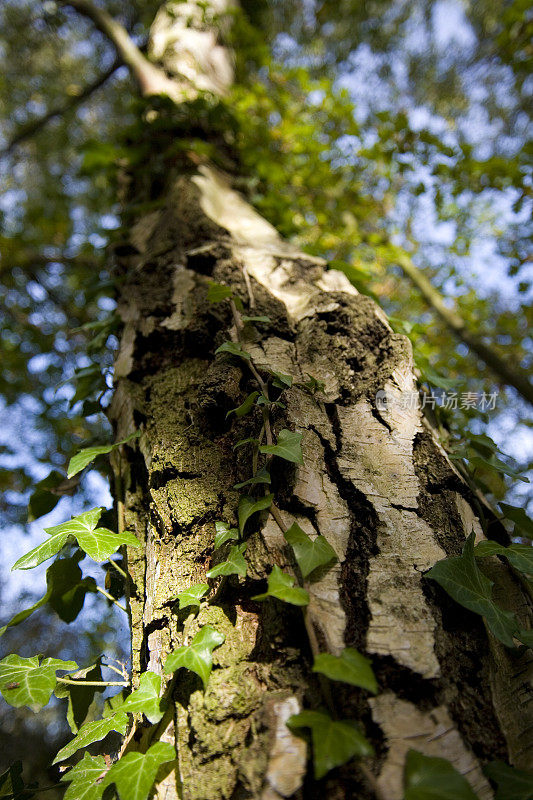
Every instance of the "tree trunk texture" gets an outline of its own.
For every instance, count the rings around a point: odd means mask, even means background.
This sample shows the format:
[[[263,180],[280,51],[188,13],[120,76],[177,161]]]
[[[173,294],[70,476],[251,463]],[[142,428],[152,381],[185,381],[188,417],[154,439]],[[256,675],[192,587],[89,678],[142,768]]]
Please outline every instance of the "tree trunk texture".
[[[142,175],[131,178],[129,201],[159,201],[155,210],[138,213],[127,242],[116,248],[116,268],[122,277],[118,309],[124,326],[115,367],[115,392],[111,413],[119,439],[141,428],[138,447],[126,449],[121,461],[125,525],[144,545],[127,555],[134,586],[130,599],[134,682],[146,668],[161,674],[168,652],[189,641],[202,625],[209,624],[225,634],[225,643],[213,653],[214,667],[205,693],[195,675],[181,669],[160,738],[176,744],[177,760],[159,786],[156,798],[192,800],[278,800],[282,798],[402,798],[402,768],[408,748],[449,759],[484,800],[494,795],[480,768],[485,761],[500,757],[521,768],[530,765],[533,746],[530,651],[509,651],[486,632],[480,618],[455,604],[423,573],[447,554],[458,554],[471,528],[484,537],[472,509],[473,497],[418,411],[401,400],[416,390],[410,342],[392,331],[380,307],[354,289],[344,275],[292,247],[231,188],[230,180],[207,163],[198,165],[185,158],[153,176],[147,164]],[[259,409],[240,419],[225,416],[257,387],[247,364],[226,354],[214,356],[217,346],[237,334],[228,302],[208,303],[207,288],[212,280],[229,285],[251,314],[267,315],[271,321],[244,328],[245,344],[260,372],[274,369],[304,383],[310,374],[326,386],[315,395],[294,387],[283,393],[286,407],[273,410],[274,435],[285,427],[302,433],[303,467],[276,459],[272,473],[274,498],[287,528],[294,520],[312,536],[320,532],[335,549],[339,563],[307,586],[311,598],[307,611],[275,601],[254,602],[273,563],[290,572],[296,567],[277,521],[264,513],[247,540],[248,577],[227,579],[214,601],[196,615],[177,612],[171,597],[201,581],[213,563],[214,521],[235,524],[239,493],[232,487],[252,474],[250,447],[232,448],[238,440],[259,435],[262,419]],[[285,726],[286,719],[303,708],[318,708],[330,702],[339,718],[361,719],[377,757],[366,761],[378,787],[354,760],[315,783],[307,766],[308,746]],[[332,699],[323,695],[324,687],[311,670],[313,650],[338,654],[350,645],[371,657],[380,688],[376,697],[338,682]],[[505,587],[500,603],[517,610],[527,628],[529,611],[514,577],[495,559],[491,567]],[[173,52],[159,15],[153,32],[159,58]],[[217,56],[232,70],[223,50]]]

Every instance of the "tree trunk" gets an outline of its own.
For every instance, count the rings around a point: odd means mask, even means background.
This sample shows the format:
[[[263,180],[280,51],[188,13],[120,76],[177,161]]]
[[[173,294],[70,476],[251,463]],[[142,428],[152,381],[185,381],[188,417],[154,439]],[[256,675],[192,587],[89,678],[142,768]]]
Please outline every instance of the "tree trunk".
[[[153,159],[129,179],[129,202],[153,202],[155,210],[137,213],[126,242],[116,248],[117,270],[121,273],[119,307],[124,327],[115,368],[115,392],[111,413],[120,439],[141,428],[140,444],[120,462],[125,524],[145,545],[127,556],[135,587],[130,598],[134,681],[146,668],[161,674],[166,656],[207,623],[225,634],[225,643],[213,653],[215,665],[205,692],[194,674],[180,670],[161,738],[176,743],[177,760],[158,788],[157,798],[184,800],[377,797],[401,800],[404,755],[409,748],[448,759],[466,776],[482,800],[494,796],[480,765],[496,757],[527,767],[533,745],[533,724],[520,705],[530,690],[526,680],[530,655],[506,650],[483,629],[479,618],[456,605],[422,574],[446,554],[457,554],[472,528],[483,536],[470,506],[471,494],[416,409],[404,400],[416,391],[409,340],[392,332],[385,316],[372,300],[357,293],[344,276],[289,245],[231,187],[228,178],[193,156],[164,161],[154,142]],[[253,474],[250,446],[233,449],[238,440],[258,436],[263,420],[259,409],[241,418],[225,415],[258,386],[247,361],[214,352],[223,341],[240,335],[260,376],[275,369],[304,384],[311,375],[326,387],[314,394],[292,386],[272,413],[274,435],[284,428],[302,433],[303,466],[276,459],[271,478],[279,519],[264,514],[251,529],[246,552],[247,578],[230,577],[197,616],[177,611],[171,597],[204,579],[212,563],[215,520],[235,525],[239,492],[232,487]],[[316,783],[307,769],[307,744],[284,725],[300,709],[326,705],[342,718],[360,719],[377,752],[364,770],[353,761]],[[296,568],[279,524],[295,521],[309,534],[321,533],[334,548],[339,562],[306,587],[311,597],[307,611],[276,601],[254,602],[273,563],[290,572]],[[350,645],[371,656],[380,693],[369,701],[365,692],[335,682],[333,698],[311,670],[313,651],[339,653]],[[211,281],[227,284],[243,302],[247,313],[270,318],[237,331],[229,302],[209,303],[206,292]],[[506,583],[505,605],[520,599],[519,588],[498,563],[492,565]],[[157,51],[159,59],[169,53],[168,42]]]

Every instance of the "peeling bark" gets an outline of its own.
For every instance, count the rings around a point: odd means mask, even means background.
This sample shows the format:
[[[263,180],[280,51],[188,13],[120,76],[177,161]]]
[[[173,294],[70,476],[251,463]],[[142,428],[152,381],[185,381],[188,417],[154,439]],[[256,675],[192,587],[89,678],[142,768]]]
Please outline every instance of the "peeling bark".
[[[408,748],[450,759],[484,800],[494,795],[480,767],[498,756],[525,767],[532,753],[531,656],[508,651],[485,632],[479,618],[456,605],[422,575],[439,559],[459,551],[473,525],[481,536],[469,492],[417,411],[400,401],[415,388],[410,341],[392,332],[384,314],[372,300],[357,293],[345,276],[290,245],[233,190],[228,179],[208,164],[170,166],[164,186],[158,188],[159,209],[137,219],[130,232],[131,253],[116,260],[123,279],[118,310],[125,326],[115,367],[115,397],[110,411],[120,439],[141,427],[139,445],[122,467],[126,525],[145,546],[127,554],[135,589],[130,598],[134,681],[145,668],[160,673],[168,652],[190,640],[201,626],[209,623],[226,635],[225,643],[214,652],[214,669],[205,693],[193,673],[180,672],[162,737],[176,744],[177,760],[158,788],[157,798],[189,800],[374,797],[373,790],[356,762],[337,769],[317,784],[306,770],[307,746],[284,725],[288,715],[323,704],[307,633],[320,650],[337,654],[346,646],[356,646],[373,659],[381,693],[369,703],[364,692],[336,683],[333,701],[338,716],[362,719],[377,754],[371,766],[383,798],[400,799],[404,756]],[[246,449],[232,450],[236,440],[257,435],[262,422],[259,409],[239,420],[225,418],[256,387],[245,364],[213,353],[223,340],[236,334],[229,306],[207,302],[209,280],[228,284],[249,309],[272,320],[245,330],[246,345],[258,370],[275,369],[304,382],[310,374],[325,384],[324,392],[313,396],[293,387],[284,394],[286,408],[273,411],[274,433],[286,427],[303,433],[304,466],[275,463],[272,486],[283,522],[296,521],[310,535],[323,534],[337,553],[339,563],[308,585],[311,600],[304,623],[300,609],[273,602],[252,602],[274,562],[289,571],[297,568],[277,522],[264,515],[247,541],[248,577],[226,581],[216,600],[196,616],[177,612],[169,598],[204,579],[212,564],[215,520],[235,524],[238,495],[233,484],[251,477],[251,458]],[[154,31],[152,52],[181,74],[183,24],[169,34],[167,10],[160,11]],[[530,613],[511,575],[510,582],[526,621]],[[177,3],[182,11],[194,4]]]

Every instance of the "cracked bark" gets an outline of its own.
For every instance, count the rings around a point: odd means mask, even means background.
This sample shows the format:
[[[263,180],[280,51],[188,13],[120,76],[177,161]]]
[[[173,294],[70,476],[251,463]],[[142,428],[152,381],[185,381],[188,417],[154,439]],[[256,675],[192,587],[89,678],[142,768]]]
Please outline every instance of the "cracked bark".
[[[314,397],[292,387],[273,416],[274,433],[285,427],[302,432],[304,466],[276,463],[272,487],[284,522],[296,520],[308,534],[323,534],[338,554],[338,564],[309,585],[308,621],[320,648],[336,654],[349,644],[373,657],[381,693],[368,702],[363,692],[335,683],[334,700],[338,715],[362,719],[377,754],[372,767],[384,798],[400,800],[404,756],[408,748],[447,758],[466,776],[482,800],[494,796],[480,766],[499,756],[522,768],[530,763],[533,744],[530,653],[509,652],[485,632],[478,617],[455,605],[422,574],[447,553],[458,553],[473,524],[481,537],[468,490],[416,410],[400,402],[415,386],[409,340],[393,333],[383,313],[370,298],[358,294],[344,276],[288,244],[231,188],[229,180],[206,163],[196,167],[186,160],[170,165],[149,198],[159,200],[158,209],[137,218],[129,233],[131,245],[116,261],[122,280],[118,309],[125,326],[115,367],[115,394],[111,411],[119,439],[141,427],[142,434],[136,451],[128,447],[124,481],[125,524],[145,545],[127,556],[137,591],[130,597],[134,678],[147,668],[160,673],[168,652],[191,639],[201,625],[211,624],[226,635],[225,644],[214,652],[214,669],[205,694],[193,674],[180,672],[161,738],[176,744],[178,758],[159,785],[157,798],[186,800],[373,797],[373,792],[356,762],[343,766],[317,784],[306,772],[307,746],[284,726],[287,718],[301,708],[320,706],[320,685],[311,671],[312,657],[300,610],[273,602],[261,605],[251,601],[273,563],[292,570],[295,566],[278,525],[270,516],[259,519],[247,544],[248,578],[228,581],[216,603],[189,617],[174,612],[169,597],[204,580],[213,558],[214,520],[235,524],[238,495],[232,485],[251,476],[251,459],[245,448],[232,449],[236,440],[256,435],[261,425],[259,410],[237,421],[224,416],[256,388],[246,367],[213,353],[234,325],[227,305],[207,303],[208,281],[225,282],[257,313],[272,320],[246,330],[246,346],[259,370],[274,369],[304,382],[309,374],[324,382],[324,393]],[[179,59],[184,27],[174,28],[165,8],[158,14],[153,53],[161,59]],[[529,610],[512,576],[505,573],[507,603],[515,595],[524,625],[529,625]],[[138,202],[136,176],[131,176],[130,199]],[[386,392],[387,406],[376,404],[376,392]]]

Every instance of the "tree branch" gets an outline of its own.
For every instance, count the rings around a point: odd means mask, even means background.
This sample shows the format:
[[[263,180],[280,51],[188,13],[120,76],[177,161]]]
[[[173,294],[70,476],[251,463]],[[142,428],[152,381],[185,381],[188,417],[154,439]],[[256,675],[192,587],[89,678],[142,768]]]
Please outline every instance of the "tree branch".
[[[81,93],[73,97],[66,102],[51,109],[42,116],[28,122],[20,127],[6,147],[0,150],[0,157],[7,155],[16,147],[34,135],[48,124],[52,119],[62,116],[75,108],[86,100],[110,78],[123,63],[117,58],[110,68],[103,73],[91,83],[84,88]]]
[[[417,268],[408,257],[397,262],[406,275],[419,290],[426,301],[454,334],[465,344],[505,383],[515,388],[529,403],[533,405],[533,387],[526,372],[516,365],[514,366],[497,353],[495,349],[469,330],[466,322],[457,312],[448,308],[445,304],[442,297],[421,270]]]
[[[69,6],[91,20],[99,31],[106,36],[116,49],[118,57],[122,63],[128,67],[138,83],[143,96],[162,95],[167,95],[175,100],[183,99],[183,89],[179,89],[163,70],[150,62],[133,40],[126,29],[107,12],[95,5],[89,0],[58,0],[62,5]]]

